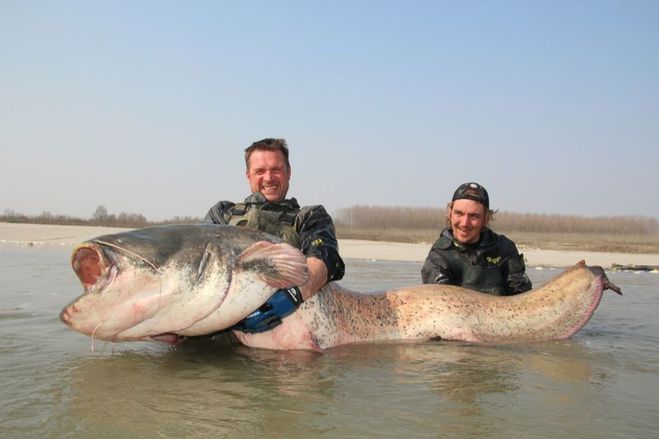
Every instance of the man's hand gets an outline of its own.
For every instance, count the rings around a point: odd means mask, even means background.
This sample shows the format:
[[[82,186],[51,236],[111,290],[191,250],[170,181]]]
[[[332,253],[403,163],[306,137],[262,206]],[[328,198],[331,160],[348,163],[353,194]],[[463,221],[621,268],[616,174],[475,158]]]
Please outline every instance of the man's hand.
[[[299,288],[293,287],[291,288],[277,290],[263,305],[239,322],[232,328],[247,333],[260,333],[272,329],[282,323],[282,319],[295,311],[303,301]]]

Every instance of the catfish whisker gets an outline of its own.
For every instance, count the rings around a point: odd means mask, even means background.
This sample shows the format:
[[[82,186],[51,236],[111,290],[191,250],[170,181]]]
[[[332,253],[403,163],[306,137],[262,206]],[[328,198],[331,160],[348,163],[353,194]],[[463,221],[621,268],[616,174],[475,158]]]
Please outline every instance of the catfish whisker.
[[[130,255],[135,257],[140,260],[152,267],[155,271],[157,271],[157,267],[151,262],[142,256],[115,244],[99,240],[93,240],[93,242],[115,248]]]
[[[104,322],[100,322],[95,328],[91,335],[91,352],[94,352],[94,341],[95,333],[100,327],[103,323]]]

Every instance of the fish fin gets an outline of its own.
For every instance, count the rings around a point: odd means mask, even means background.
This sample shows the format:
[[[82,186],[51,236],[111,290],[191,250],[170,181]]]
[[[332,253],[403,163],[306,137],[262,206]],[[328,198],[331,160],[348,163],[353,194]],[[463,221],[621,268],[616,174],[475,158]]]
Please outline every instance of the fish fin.
[[[314,341],[312,341],[311,346],[311,350],[312,350],[319,353],[324,353],[324,350],[317,345]]]
[[[622,296],[622,289],[609,280],[603,268],[599,266],[588,266],[588,269],[596,276],[601,276],[603,281],[603,286],[604,290],[608,289],[613,291]]]
[[[268,285],[277,288],[289,288],[295,286],[299,286],[305,283],[307,279],[307,269],[306,258],[300,250],[286,243],[280,243],[276,244],[265,241],[259,241],[244,250],[238,257],[238,263],[243,269],[254,271],[257,276]]]

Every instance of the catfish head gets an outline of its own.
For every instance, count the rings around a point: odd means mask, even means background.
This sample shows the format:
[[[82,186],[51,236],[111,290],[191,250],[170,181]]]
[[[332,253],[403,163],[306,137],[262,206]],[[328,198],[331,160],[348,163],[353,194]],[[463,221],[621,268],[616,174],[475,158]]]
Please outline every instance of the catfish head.
[[[62,310],[59,318],[72,329],[95,338],[110,341],[153,340],[176,344],[180,335],[205,335],[230,327],[263,304],[277,289],[302,285],[307,279],[306,258],[299,250],[270,235],[249,229],[220,225],[200,224],[190,225],[156,226],[122,233],[101,236],[81,244],[74,249],[70,262],[83,287],[83,294]]]

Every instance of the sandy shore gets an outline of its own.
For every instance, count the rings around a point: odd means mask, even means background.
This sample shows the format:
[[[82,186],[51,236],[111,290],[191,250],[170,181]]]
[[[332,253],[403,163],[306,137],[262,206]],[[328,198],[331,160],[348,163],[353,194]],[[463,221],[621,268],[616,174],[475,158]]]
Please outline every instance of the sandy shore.
[[[83,241],[100,235],[128,230],[120,228],[50,225],[0,223],[0,245],[37,246],[73,246]],[[636,265],[659,265],[659,254],[639,254],[567,251],[561,251],[524,248],[519,250],[525,255],[528,267],[565,267],[573,264],[584,258],[589,265],[598,265],[607,268],[613,264]],[[413,244],[344,239],[339,242],[342,258],[347,259],[363,259],[405,261],[424,261],[431,244]]]
[[[590,265],[598,265],[608,269],[612,264],[635,265],[659,265],[659,254],[635,254],[580,251],[567,251],[520,248],[520,252],[524,255],[528,267],[566,267],[574,264],[583,259]],[[402,261],[424,261],[432,244],[416,244],[381,242],[358,240],[340,240],[341,255],[345,258],[397,260]]]

